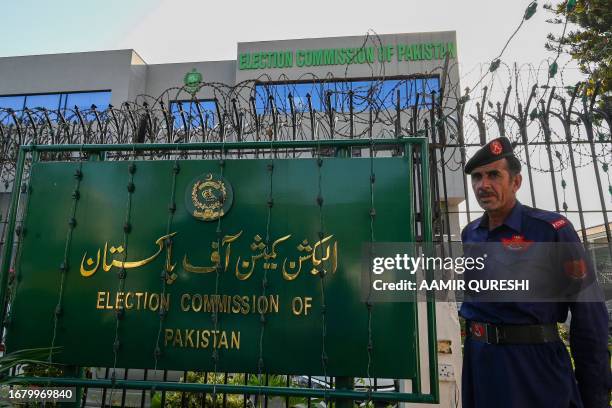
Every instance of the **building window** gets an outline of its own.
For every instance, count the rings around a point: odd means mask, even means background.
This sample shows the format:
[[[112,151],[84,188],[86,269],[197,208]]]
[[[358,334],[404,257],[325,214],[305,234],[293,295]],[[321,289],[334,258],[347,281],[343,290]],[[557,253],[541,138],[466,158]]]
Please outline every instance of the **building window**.
[[[11,109],[16,112],[19,118],[21,115],[21,111],[26,108],[34,110],[43,108],[55,112],[60,112],[66,116],[66,119],[71,119],[69,112],[76,107],[83,111],[90,110],[93,104],[99,110],[106,110],[110,104],[111,98],[111,91],[92,91],[90,92],[52,93],[44,94],[15,95],[7,96],[0,96],[0,109]],[[5,118],[0,118],[4,123],[10,123],[11,119],[7,117]],[[55,119],[54,115],[51,119]]]
[[[21,110],[24,108],[24,104],[25,96],[0,96],[0,108],[11,109],[15,111]]]
[[[174,125],[174,129],[197,128],[201,127],[206,128],[214,128],[217,122],[216,118],[218,114],[216,102],[213,100],[183,100],[179,101],[172,101],[170,105],[170,110],[173,117]]]
[[[266,114],[270,112],[272,100],[278,112],[291,113],[290,95],[292,96],[294,111],[299,112],[309,111],[308,96],[309,94],[313,109],[320,112],[327,110],[329,104],[334,111],[343,112],[350,112],[350,100],[349,91],[353,91],[353,107],[355,114],[372,109],[395,109],[399,93],[400,108],[404,109],[415,105],[419,93],[419,106],[431,103],[431,94],[439,91],[439,80],[436,76],[429,78],[415,78],[376,80],[323,82],[317,81],[305,83],[269,84],[260,83],[255,86],[255,107],[258,114]]]
[[[64,94],[64,105],[62,108],[60,100],[60,104],[61,108],[66,109],[73,108],[77,106],[81,109],[90,109],[92,105],[96,106],[98,110],[106,110],[110,104],[111,98],[111,91],[103,91],[101,92],[95,92],[73,93]]]

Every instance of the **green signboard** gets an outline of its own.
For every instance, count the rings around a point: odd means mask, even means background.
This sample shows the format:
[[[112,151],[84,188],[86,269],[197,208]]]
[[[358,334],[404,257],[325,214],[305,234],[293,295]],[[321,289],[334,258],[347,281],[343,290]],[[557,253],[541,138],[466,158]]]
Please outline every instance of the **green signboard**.
[[[372,354],[368,364],[369,323],[367,306],[360,299],[361,252],[363,243],[371,242],[371,159],[327,158],[320,163],[315,159],[271,160],[202,160],[111,162],[36,162],[32,165],[24,227],[16,265],[17,285],[11,305],[6,341],[8,351],[54,345],[62,348],[53,361],[80,366],[151,368],[156,363],[160,369],[296,374],[351,376],[371,376],[391,378],[416,378],[418,374],[416,303],[382,303],[373,305],[371,322]],[[413,242],[409,232],[412,170],[407,157],[374,158],[376,219],[373,225],[377,241]]]
[[[447,57],[456,59],[456,44],[452,42],[426,42],[428,43],[389,44],[378,47],[369,46],[350,48],[302,49],[292,50],[268,50],[240,53],[238,57],[238,70],[245,70],[279,68],[308,67],[359,64],[371,64],[375,62],[396,62],[430,60],[443,60]]]

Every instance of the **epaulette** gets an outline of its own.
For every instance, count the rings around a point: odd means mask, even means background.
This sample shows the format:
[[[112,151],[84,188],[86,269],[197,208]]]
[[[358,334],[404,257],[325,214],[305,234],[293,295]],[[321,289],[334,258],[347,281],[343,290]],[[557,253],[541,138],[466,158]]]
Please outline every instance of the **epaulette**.
[[[527,215],[531,217],[545,222],[549,225],[556,230],[560,230],[562,228],[572,224],[567,218],[560,214],[556,212],[550,211],[524,206],[525,211],[523,212]]]

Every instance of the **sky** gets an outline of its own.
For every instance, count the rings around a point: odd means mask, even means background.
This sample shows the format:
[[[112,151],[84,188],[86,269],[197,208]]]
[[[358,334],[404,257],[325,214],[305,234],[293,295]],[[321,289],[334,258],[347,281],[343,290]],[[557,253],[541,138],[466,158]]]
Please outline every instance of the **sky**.
[[[337,36],[357,36],[372,32],[380,34],[456,30],[462,88],[474,84],[493,58],[497,56],[512,33],[520,23],[530,0],[462,0],[395,1],[387,0],[365,1],[310,0],[303,2],[272,0],[249,1],[157,0],[62,0],[46,1],[24,0],[0,0],[3,12],[0,28],[0,57],[24,55],[132,48],[149,64],[236,59],[238,42]],[[542,67],[541,73],[545,75],[547,66],[541,62],[555,57],[543,48],[548,32],[560,34],[562,27],[545,22],[551,15],[539,2],[536,14],[522,26],[505,51],[501,61],[511,66],[514,61],[526,71],[529,64]],[[571,84],[581,78],[575,64],[562,57],[560,61],[564,77]],[[500,75],[500,86],[493,86],[493,99],[501,100],[509,79]],[[592,176],[585,174],[583,179],[592,181]],[[588,203],[598,203],[594,196]],[[597,219],[586,224],[598,224]]]
[[[379,34],[450,30],[457,31],[458,52],[463,76],[478,69],[497,55],[510,35],[519,24],[529,1],[521,0],[463,0],[394,1],[388,0],[364,1],[309,0],[301,3],[276,0],[251,1],[141,0],[56,0],[52,1],[28,0],[1,0],[3,16],[0,28],[0,57],[22,55],[132,48],[149,64],[211,60],[236,59],[237,42],[335,36],[365,35],[370,29]],[[557,32],[562,28],[544,22],[551,15],[539,4],[537,13],[527,21],[513,40],[503,57],[504,62],[532,63],[537,65],[552,54],[544,50],[545,35],[550,31]]]

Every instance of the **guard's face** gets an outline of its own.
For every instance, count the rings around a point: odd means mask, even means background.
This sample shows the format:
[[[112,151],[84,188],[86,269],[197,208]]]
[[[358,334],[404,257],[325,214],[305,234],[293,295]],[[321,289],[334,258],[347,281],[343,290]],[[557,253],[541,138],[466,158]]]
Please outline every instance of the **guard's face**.
[[[471,181],[473,190],[480,206],[486,211],[494,211],[511,207],[515,199],[517,190],[521,187],[522,176],[519,174],[514,177],[511,176],[507,168],[507,161],[503,159],[475,168],[471,174]]]

